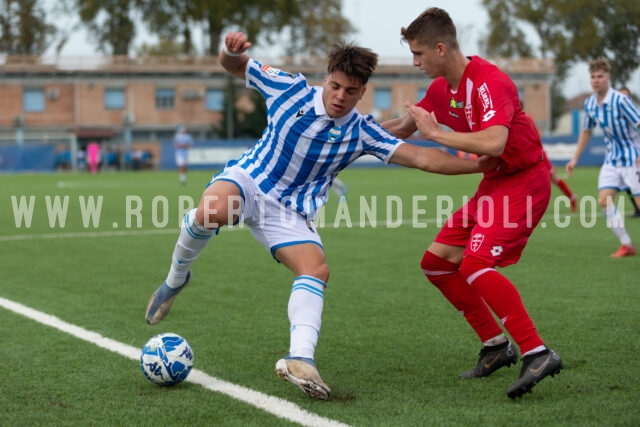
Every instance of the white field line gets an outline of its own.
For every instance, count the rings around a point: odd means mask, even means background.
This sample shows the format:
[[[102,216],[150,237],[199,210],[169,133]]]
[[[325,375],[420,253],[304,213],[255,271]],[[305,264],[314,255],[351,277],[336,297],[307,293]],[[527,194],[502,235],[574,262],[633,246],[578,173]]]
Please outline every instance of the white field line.
[[[82,238],[110,237],[129,236],[159,235],[166,234],[178,234],[178,228],[172,229],[137,230],[107,231],[91,231],[55,233],[33,234],[11,235],[0,236],[0,241],[34,240],[47,239],[59,239]]]
[[[0,242],[7,241],[49,239],[62,239],[85,238],[108,237],[139,236],[173,234],[177,235],[180,232],[178,226],[158,229],[144,230],[96,231],[90,231],[31,234],[7,235],[0,235]],[[397,221],[367,221],[363,222],[355,221],[351,222],[351,228],[358,229],[362,228],[385,227],[391,227],[396,228],[400,225],[410,225],[414,223],[414,219],[403,219],[401,222]],[[337,226],[332,222],[327,220],[324,224],[320,225],[316,224],[318,230],[338,228],[346,228],[345,220],[340,220]],[[419,224],[435,224],[439,221],[445,223],[446,217],[439,219],[435,218],[421,219],[415,223]],[[223,231],[247,230],[242,224],[238,226],[228,227],[224,227]],[[573,218],[578,217],[580,213],[563,213],[562,218],[566,217]],[[542,218],[541,223],[547,220],[554,218],[554,214],[547,214]],[[547,224],[541,225],[538,227],[546,228]],[[596,214],[596,216],[602,216],[602,214]]]
[[[77,188],[81,189],[84,188],[88,188],[93,190],[100,189],[121,189],[125,187],[129,189],[136,188],[164,188],[164,185],[160,183],[148,183],[144,184],[136,183],[123,183],[115,182],[111,183],[105,182],[101,182],[95,183],[87,181],[78,182],[70,181],[56,181],[56,188]]]
[[[218,379],[193,368],[186,381],[198,384],[207,389],[224,394],[281,418],[307,426],[348,427],[348,425],[308,412],[291,402]],[[46,314],[7,299],[0,297],[0,305],[6,309],[91,343],[134,360],[140,360],[141,350],[105,337],[97,333],[63,321],[55,316]]]

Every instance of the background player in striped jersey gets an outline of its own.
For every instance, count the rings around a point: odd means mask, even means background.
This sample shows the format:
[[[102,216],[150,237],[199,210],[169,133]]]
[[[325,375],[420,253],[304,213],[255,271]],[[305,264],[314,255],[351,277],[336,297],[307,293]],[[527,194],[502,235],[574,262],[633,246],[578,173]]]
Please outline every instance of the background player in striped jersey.
[[[620,248],[610,256],[616,258],[635,255],[636,251],[631,239],[624,226],[622,217],[615,206],[614,201],[618,192],[628,188],[634,196],[636,204],[640,204],[640,167],[638,163],[640,155],[640,112],[630,98],[611,88],[609,84],[611,67],[608,60],[602,56],[589,63],[590,81],[594,93],[585,100],[584,108],[585,114],[581,131],[573,158],[566,166],[567,174],[571,176],[579,158],[587,146],[594,128],[599,125],[603,130],[606,147],[604,163],[600,171],[598,182],[598,202],[606,217],[608,224],[621,243]]]
[[[629,197],[630,200],[634,209],[634,213],[630,216],[637,218],[640,217],[640,207],[636,204],[635,199],[630,189],[626,188],[625,191]],[[632,101],[633,103],[633,98],[631,92],[629,88],[625,86],[623,86],[618,89],[620,93],[624,95],[629,97]]]
[[[497,170],[485,173],[476,192],[467,204],[453,214],[424,254],[421,266],[427,278],[465,318],[484,344],[475,368],[459,375],[466,379],[488,376],[496,370],[518,362],[518,352],[494,317],[494,312],[519,347],[524,359],[519,378],[507,389],[507,397],[514,398],[530,391],[543,378],[558,373],[563,366],[560,355],[545,346],[525,308],[519,293],[513,283],[495,268],[508,266],[518,261],[530,236],[548,206],[551,191],[549,170],[544,160],[542,144],[533,120],[523,111],[516,86],[507,74],[491,63],[477,56],[467,57],[460,51],[455,25],[446,10],[431,8],[425,11],[406,28],[401,29],[402,40],[408,42],[414,65],[433,79],[424,98],[415,105],[406,104],[409,114],[382,124],[402,138],[418,130],[428,139],[457,150],[475,154],[499,157],[501,162]],[[448,132],[440,124],[454,130]]]
[[[175,160],[179,170],[179,180],[182,185],[186,185],[187,181],[188,159],[188,150],[193,147],[194,142],[192,136],[187,131],[185,126],[181,125],[178,128],[174,136],[173,142],[174,148]]]
[[[234,32],[224,36],[225,47],[219,57],[221,65],[232,75],[246,80],[247,87],[259,91],[265,99],[267,110],[267,126],[260,140],[236,160],[230,161],[222,171],[214,176],[204,192],[197,208],[187,213],[173,255],[170,271],[165,281],[150,299],[145,320],[150,324],[156,324],[166,316],[177,294],[190,281],[190,267],[210,239],[222,226],[243,221],[252,234],[277,260],[291,270],[295,276],[288,305],[290,328],[290,353],[276,364],[276,373],[314,398],[327,399],[331,391],[319,375],[313,358],[320,330],[324,294],[329,275],[321,239],[314,225],[314,217],[326,202],[331,185],[338,173],[362,155],[370,154],[385,162],[446,174],[474,173],[494,169],[498,161],[486,156],[477,160],[459,159],[436,148],[425,148],[406,143],[388,133],[371,118],[360,115],[356,108],[377,65],[377,55],[368,49],[338,43],[329,53],[327,71],[322,86],[311,86],[303,75],[290,73],[262,64],[243,53],[252,45],[244,33]]]

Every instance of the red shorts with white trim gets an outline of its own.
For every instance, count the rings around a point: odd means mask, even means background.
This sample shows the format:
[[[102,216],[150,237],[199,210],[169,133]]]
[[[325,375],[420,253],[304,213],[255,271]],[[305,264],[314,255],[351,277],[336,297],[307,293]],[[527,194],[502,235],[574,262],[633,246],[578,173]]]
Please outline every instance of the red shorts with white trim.
[[[455,246],[465,247],[464,254],[480,258],[500,267],[504,267],[516,263],[520,258],[530,236],[546,211],[550,198],[550,177],[546,163],[541,161],[526,170],[510,175],[494,173],[485,175],[475,195],[461,208],[450,217],[436,237],[435,242]]]

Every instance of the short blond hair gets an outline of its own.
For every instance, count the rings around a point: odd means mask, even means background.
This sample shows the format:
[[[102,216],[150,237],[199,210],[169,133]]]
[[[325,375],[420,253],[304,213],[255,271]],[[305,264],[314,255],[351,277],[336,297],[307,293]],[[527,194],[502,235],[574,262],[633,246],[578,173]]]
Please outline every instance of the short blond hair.
[[[592,73],[596,71],[603,71],[610,74],[611,68],[609,61],[604,57],[598,57],[590,62],[589,65],[589,72]]]

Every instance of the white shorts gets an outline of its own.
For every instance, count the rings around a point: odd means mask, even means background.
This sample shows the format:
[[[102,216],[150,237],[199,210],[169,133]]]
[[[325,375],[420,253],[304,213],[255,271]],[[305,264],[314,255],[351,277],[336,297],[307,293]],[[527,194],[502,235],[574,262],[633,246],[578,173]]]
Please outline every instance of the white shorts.
[[[312,221],[308,221],[302,216],[296,212],[286,208],[276,201],[262,192],[245,170],[237,166],[233,166],[225,169],[213,177],[209,185],[214,182],[222,180],[232,182],[240,189],[243,202],[242,211],[239,221],[245,224],[256,240],[264,246],[273,256],[276,250],[283,247],[307,243],[313,243],[323,248],[321,239]]]
[[[176,151],[175,155],[175,159],[176,165],[179,167],[188,165],[187,164],[187,160],[188,156],[186,152],[184,151]]]
[[[609,165],[603,165],[600,171],[598,181],[598,190],[609,189],[615,189],[618,191],[629,189],[634,196],[640,195],[640,167],[636,166],[626,167],[616,167]]]

